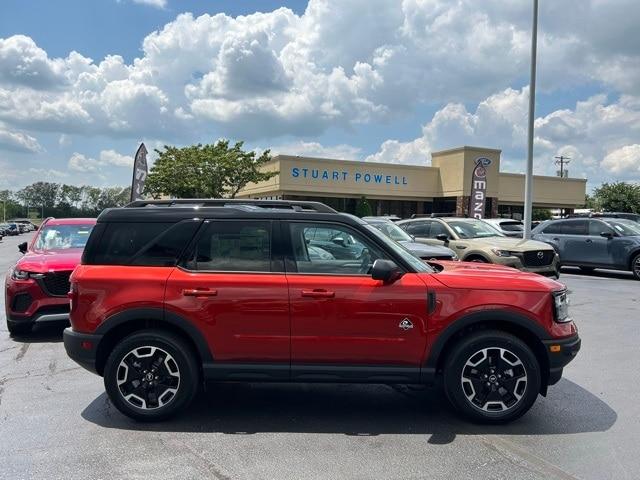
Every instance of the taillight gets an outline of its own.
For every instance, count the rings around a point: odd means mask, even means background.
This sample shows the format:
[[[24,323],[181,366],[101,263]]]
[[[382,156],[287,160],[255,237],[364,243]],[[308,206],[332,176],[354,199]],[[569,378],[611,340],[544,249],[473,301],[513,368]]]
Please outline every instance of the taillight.
[[[77,298],[77,288],[76,284],[72,282],[70,285],[70,290],[67,295],[70,301],[70,310],[72,313],[74,309],[74,305],[78,302],[76,302]]]

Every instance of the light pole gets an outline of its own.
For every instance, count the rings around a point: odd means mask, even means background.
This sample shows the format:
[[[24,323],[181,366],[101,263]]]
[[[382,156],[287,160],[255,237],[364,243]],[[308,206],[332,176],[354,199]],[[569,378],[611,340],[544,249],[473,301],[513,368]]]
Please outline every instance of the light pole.
[[[531,58],[529,94],[528,145],[525,184],[524,207],[524,239],[531,239],[531,234],[533,186],[533,148],[534,134],[535,100],[536,68],[537,42],[538,4],[538,0],[533,0],[533,14],[532,31]]]

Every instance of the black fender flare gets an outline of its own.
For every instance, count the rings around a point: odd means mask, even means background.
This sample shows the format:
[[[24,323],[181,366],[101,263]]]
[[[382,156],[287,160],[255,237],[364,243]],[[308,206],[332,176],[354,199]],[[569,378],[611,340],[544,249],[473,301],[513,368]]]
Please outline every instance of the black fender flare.
[[[531,319],[525,316],[514,312],[497,309],[493,309],[470,313],[464,315],[453,322],[444,330],[439,334],[431,349],[423,366],[423,371],[428,375],[435,375],[438,363],[446,345],[458,333],[471,326],[486,323],[491,323],[512,325],[522,330],[526,331],[532,336],[538,338],[541,342],[552,338],[543,327]]]
[[[208,363],[213,362],[213,355],[201,331],[190,322],[179,315],[161,308],[148,308],[135,308],[124,310],[110,316],[101,323],[94,333],[103,337],[114,329],[127,322],[144,320],[167,324],[180,331],[193,342],[203,363]]]

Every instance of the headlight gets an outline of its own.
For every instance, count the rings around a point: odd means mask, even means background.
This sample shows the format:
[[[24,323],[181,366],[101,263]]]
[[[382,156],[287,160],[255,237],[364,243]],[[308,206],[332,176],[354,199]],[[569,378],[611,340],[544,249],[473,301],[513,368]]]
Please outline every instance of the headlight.
[[[11,278],[14,280],[25,280],[29,278],[30,277],[30,273],[26,271],[20,270],[16,268],[12,271]]]
[[[554,303],[554,318],[556,322],[560,323],[564,323],[569,322],[572,320],[569,315],[569,301],[566,290],[563,291],[552,292]]]
[[[491,250],[496,256],[501,257],[508,257],[513,256],[511,252],[507,250],[503,250],[496,248],[492,248]]]

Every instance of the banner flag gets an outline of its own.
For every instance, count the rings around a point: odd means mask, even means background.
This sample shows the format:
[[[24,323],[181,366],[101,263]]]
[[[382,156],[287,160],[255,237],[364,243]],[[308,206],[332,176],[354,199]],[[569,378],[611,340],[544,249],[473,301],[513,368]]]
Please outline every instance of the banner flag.
[[[136,153],[133,168],[133,175],[131,191],[131,201],[139,200],[142,199],[142,194],[147,176],[148,172],[147,163],[147,150],[143,142],[141,144]]]
[[[491,159],[485,157],[481,157],[475,160],[477,161],[472,173],[472,184],[469,209],[469,215],[474,218],[481,219],[484,217],[486,201],[487,173],[486,169],[491,163]]]

